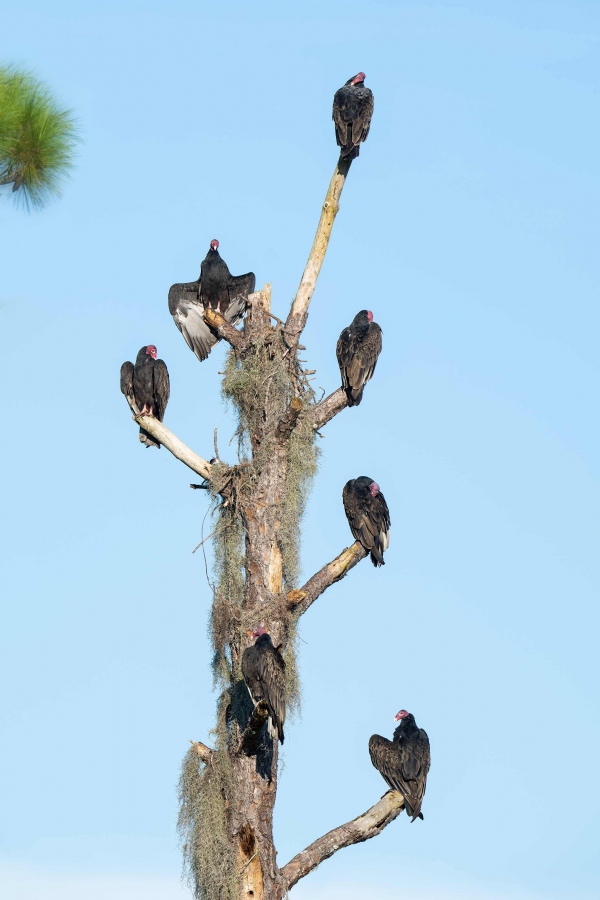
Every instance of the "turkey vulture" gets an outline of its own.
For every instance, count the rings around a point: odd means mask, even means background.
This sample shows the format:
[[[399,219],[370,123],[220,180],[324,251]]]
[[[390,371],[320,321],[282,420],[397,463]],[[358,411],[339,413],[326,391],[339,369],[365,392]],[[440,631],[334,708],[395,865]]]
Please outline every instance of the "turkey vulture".
[[[163,360],[156,358],[157,352],[155,345],[148,345],[141,348],[136,358],[135,367],[131,362],[127,361],[122,364],[120,374],[120,383],[121,391],[127,398],[129,402],[137,406],[141,414],[151,415],[162,422],[170,394],[170,386],[168,370]],[[153,446],[159,448],[161,444],[140,426],[139,440],[147,447]]]
[[[350,161],[359,155],[359,144],[367,139],[374,106],[374,98],[371,90],[364,86],[365,74],[361,72],[347,81],[334,95],[332,116],[335,126],[337,144],[341,147],[340,155]]]
[[[252,699],[255,705],[261,700],[265,702],[269,711],[268,727],[269,733],[274,740],[278,737],[282,745],[284,741],[284,726],[286,712],[285,663],[281,655],[274,646],[270,636],[261,625],[251,633],[256,642],[245,650],[242,657],[242,673]]]
[[[400,710],[393,720],[401,722],[394,732],[392,741],[376,734],[369,739],[369,752],[373,766],[378,770],[391,789],[399,791],[403,795],[405,808],[413,823],[417,817],[423,819],[421,804],[425,793],[427,776],[430,766],[430,748],[428,736],[425,731],[417,726],[413,715],[404,710]]]
[[[343,489],[342,495],[345,512],[354,538],[370,551],[372,563],[375,567],[384,565],[383,553],[389,547],[389,532],[391,525],[389,511],[384,497],[380,490],[379,486],[371,477],[362,476],[347,482]]]
[[[195,282],[172,285],[169,291],[168,300],[169,310],[178,328],[183,335],[186,342],[200,361],[206,360],[213,346],[220,340],[204,321],[204,310],[209,307],[220,312],[229,323],[236,325],[242,318],[247,308],[247,296],[255,290],[255,274],[251,273],[233,277],[218,251],[219,242],[212,239],[207,255],[201,265],[200,278]]]
[[[338,340],[336,350],[337,358],[342,378],[342,385],[347,397],[348,406],[358,406],[362,399],[364,386],[373,376],[378,358],[382,348],[382,330],[373,320],[372,311],[362,310],[354,318],[351,324],[342,331]]]

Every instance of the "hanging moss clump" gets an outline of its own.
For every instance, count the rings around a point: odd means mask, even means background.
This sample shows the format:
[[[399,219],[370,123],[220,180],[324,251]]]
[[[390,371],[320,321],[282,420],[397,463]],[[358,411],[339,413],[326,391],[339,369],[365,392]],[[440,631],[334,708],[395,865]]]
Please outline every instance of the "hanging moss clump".
[[[245,464],[245,485],[251,486],[275,450],[276,428],[294,397],[300,397],[306,410],[314,401],[314,393],[308,384],[296,359],[291,359],[280,329],[268,329],[263,338],[255,343],[241,361],[231,349],[228,353],[222,385],[223,398],[233,405],[237,419],[238,454],[240,463]],[[282,557],[282,571],[285,591],[297,586],[300,570],[300,551],[301,521],[317,469],[318,455],[314,432],[307,417],[301,415],[293,431],[288,445],[286,475],[276,511],[278,522],[278,539]],[[236,527],[218,531],[215,536],[215,562],[219,586],[216,591],[211,623],[211,629],[215,651],[215,677],[234,679],[227,650],[226,624],[234,619],[242,629],[256,622],[245,622],[243,611],[243,527],[239,519]],[[285,624],[287,699],[289,713],[299,710],[300,702],[300,684],[296,662],[297,620],[291,617]],[[234,516],[233,512],[222,511],[221,517]]]
[[[215,579],[209,629],[213,650],[213,660],[212,665],[215,684],[224,688],[229,687],[233,679],[230,654],[228,650],[234,635],[231,631],[240,623],[245,589],[244,566],[244,543],[245,533],[240,514],[235,502],[219,504],[216,509],[216,523],[213,540],[214,566]]]
[[[282,555],[283,576],[286,589],[291,590],[297,587],[300,570],[301,522],[317,471],[319,450],[315,443],[315,433],[306,418],[301,418],[293,432],[289,444],[287,466],[287,475],[279,507],[280,526],[279,538]]]
[[[241,463],[249,460],[251,450],[255,471],[259,472],[273,448],[274,438],[274,429],[294,394],[288,365],[284,356],[285,351],[280,332],[271,330],[268,334],[254,344],[242,360],[237,359],[233,349],[228,352],[222,387],[223,397],[233,405],[238,422],[238,450]]]
[[[235,853],[228,834],[227,799],[231,795],[232,787],[231,763],[227,749],[227,739],[225,713],[228,696],[224,695],[220,703],[218,727],[216,733],[216,746],[207,765],[202,762],[194,746],[190,748],[183,761],[179,785],[180,811],[178,821],[178,830],[183,847],[184,873],[196,900],[233,900],[236,896],[236,876]]]
[[[306,409],[314,402],[314,393],[302,375],[298,361],[291,362],[280,329],[274,329],[253,347],[243,360],[238,360],[231,349],[228,355],[222,387],[223,396],[233,404],[238,422],[237,432],[240,462],[248,462],[251,447],[253,451],[252,459],[255,476],[260,471],[265,461],[269,459],[274,449],[276,427],[294,397],[299,397]],[[315,444],[315,434],[307,417],[301,416],[291,436],[288,449],[287,472],[277,512],[280,525],[278,532],[281,552],[284,583],[287,590],[293,589],[297,584],[300,568],[300,525],[317,467],[318,450]]]

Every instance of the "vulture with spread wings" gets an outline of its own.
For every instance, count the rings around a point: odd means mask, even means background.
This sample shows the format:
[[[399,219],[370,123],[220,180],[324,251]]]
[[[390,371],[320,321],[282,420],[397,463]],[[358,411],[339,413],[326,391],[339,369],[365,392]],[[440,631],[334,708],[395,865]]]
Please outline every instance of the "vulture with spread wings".
[[[264,701],[269,709],[268,730],[274,741],[278,738],[283,745],[284,739],[284,725],[286,713],[285,663],[280,653],[274,646],[270,636],[261,625],[251,633],[256,642],[245,650],[242,657],[242,673],[254,704]]]
[[[234,325],[240,322],[246,310],[248,295],[255,290],[255,276],[253,272],[238,276],[232,276],[225,262],[218,252],[219,242],[212,239],[207,255],[201,265],[201,272],[198,280],[190,283],[175,284],[170,287],[168,298],[169,311],[188,345],[200,361],[206,360],[213,346],[221,339],[209,328],[204,318],[204,310],[209,307],[221,313],[227,321]]]
[[[351,324],[343,330],[337,342],[336,353],[342,379],[342,385],[347,397],[347,406],[358,406],[362,399],[365,384],[372,378],[382,347],[382,330],[373,320],[373,313],[368,310],[361,310],[354,318]]]
[[[157,358],[157,350],[155,345],[148,345],[141,348],[137,356],[135,365],[128,360],[121,365],[120,379],[121,392],[127,397],[131,407],[136,405],[141,414],[148,414],[162,422],[170,394],[170,384],[168,370],[163,360]],[[160,443],[140,426],[139,440],[147,447],[155,447],[160,448]]]
[[[406,812],[413,822],[417,818],[423,819],[421,805],[425,793],[427,776],[430,766],[430,748],[428,736],[425,731],[417,726],[413,715],[402,709],[394,718],[400,723],[394,732],[392,741],[376,734],[369,739],[369,751],[372,763],[382,776],[391,789],[399,791],[403,795]]]

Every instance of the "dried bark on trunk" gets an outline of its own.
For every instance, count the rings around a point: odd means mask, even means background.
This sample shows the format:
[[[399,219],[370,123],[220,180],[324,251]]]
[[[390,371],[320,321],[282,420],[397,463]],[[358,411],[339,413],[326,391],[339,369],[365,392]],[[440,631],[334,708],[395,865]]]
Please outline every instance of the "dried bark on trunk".
[[[249,447],[236,466],[205,462],[153,417],[134,415],[135,420],[181,461],[205,479],[204,484],[217,504],[220,521],[215,531],[215,555],[221,567],[214,594],[211,623],[217,682],[221,688],[214,750],[197,741],[188,752],[182,773],[180,826],[186,842],[184,848],[198,897],[206,900],[281,900],[294,884],[339,849],[375,836],[398,815],[404,802],[400,794],[389,792],[366,813],[320,838],[280,869],[277,864],[272,829],[277,787],[278,742],[273,743],[263,725],[268,713],[264,704],[253,705],[241,675],[241,656],[250,642],[249,631],[264,624],[292,670],[294,628],[299,617],[329,588],[369,554],[359,542],[351,545],[298,588],[296,584],[296,543],[307,489],[314,470],[316,432],[348,404],[341,387],[318,404],[296,354],[351,162],[340,159],[329,186],[313,245],[297,294],[285,323],[270,314],[271,285],[250,296],[243,329],[238,331],[218,313],[207,311],[206,322],[231,346],[223,386],[238,413],[238,435],[246,435]]]

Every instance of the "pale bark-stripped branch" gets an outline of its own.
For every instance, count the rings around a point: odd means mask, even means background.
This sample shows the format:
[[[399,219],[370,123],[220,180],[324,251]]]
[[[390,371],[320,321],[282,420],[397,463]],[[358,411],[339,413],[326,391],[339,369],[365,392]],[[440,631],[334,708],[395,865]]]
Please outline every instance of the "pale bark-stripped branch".
[[[315,431],[319,430],[323,426],[342,410],[347,407],[347,396],[342,387],[341,387],[315,405],[311,411],[312,421],[312,426]]]
[[[339,201],[350,166],[352,161],[340,157],[331,180],[322,209],[321,215],[311,251],[295,298],[292,304],[287,320],[284,332],[289,346],[295,345],[306,323],[310,303],[327,249],[335,218],[339,208]]]
[[[404,797],[398,791],[389,791],[373,806],[360,816],[332,830],[314,842],[298,854],[283,867],[280,872],[283,884],[283,893],[312,871],[323,861],[341,849],[367,840],[377,835],[399,815],[404,805]]]
[[[322,593],[333,584],[343,578],[354,566],[368,555],[369,551],[357,541],[339,555],[311,577],[302,588],[290,592],[287,596],[287,602],[288,608],[292,609],[298,614],[303,614]]]
[[[190,742],[193,746],[201,760],[206,763],[209,763],[213,752],[212,749],[207,746],[201,742],[197,741],[190,740]]]
[[[242,333],[239,331],[218,312],[209,307],[204,312],[204,318],[206,322],[219,336],[232,346],[237,353],[242,353],[246,348],[246,341]]]
[[[197,474],[204,478],[209,478],[211,473],[211,465],[188,447],[159,420],[149,415],[141,415],[138,408],[132,398],[126,395],[127,401],[132,411],[134,420],[172,453],[175,457],[181,461]]]
[[[188,447],[159,420],[149,415],[134,415],[135,421],[153,437],[169,450],[174,456],[203,478],[209,478],[211,473],[211,465]]]

